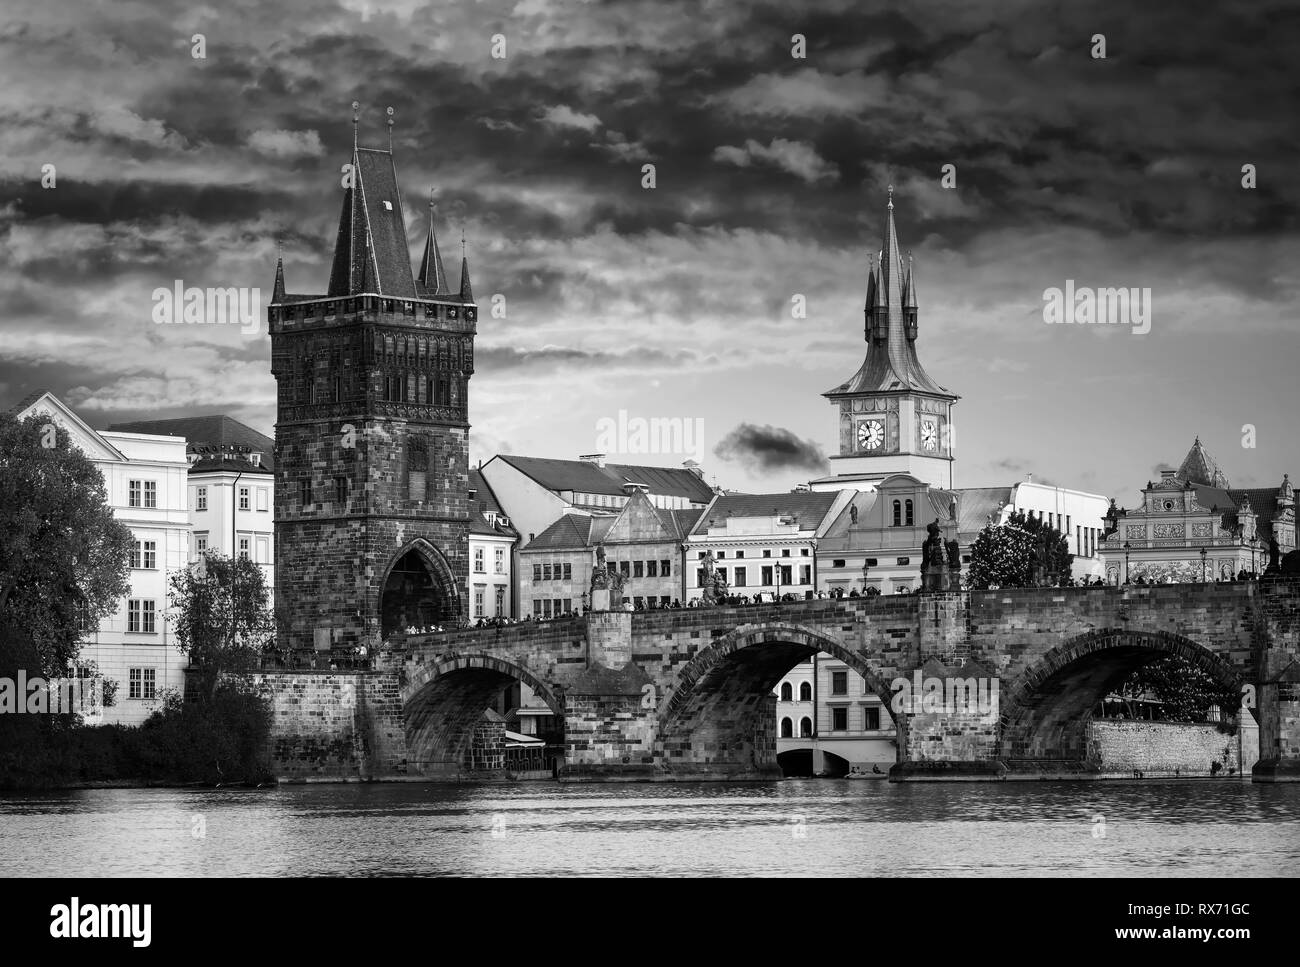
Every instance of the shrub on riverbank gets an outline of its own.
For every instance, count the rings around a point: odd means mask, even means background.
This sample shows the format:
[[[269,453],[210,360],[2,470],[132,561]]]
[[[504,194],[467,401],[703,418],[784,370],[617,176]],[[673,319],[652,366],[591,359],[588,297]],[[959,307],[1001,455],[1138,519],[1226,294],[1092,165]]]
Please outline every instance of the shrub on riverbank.
[[[185,703],[175,694],[166,695],[162,707],[139,728],[113,725],[94,727],[77,724],[71,715],[0,715],[0,788],[45,788],[99,782],[120,782],[150,784],[219,784],[259,782],[272,778],[267,755],[272,714],[266,702],[250,689],[233,682],[219,686],[212,698]]]

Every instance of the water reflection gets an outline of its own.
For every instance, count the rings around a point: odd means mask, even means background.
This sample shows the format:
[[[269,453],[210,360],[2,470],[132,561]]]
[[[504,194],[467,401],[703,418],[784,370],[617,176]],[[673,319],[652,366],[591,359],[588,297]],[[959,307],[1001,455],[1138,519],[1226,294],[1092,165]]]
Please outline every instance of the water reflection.
[[[942,784],[794,780],[762,784],[536,784],[465,787],[423,784],[285,786],[266,790],[89,790],[0,797],[0,874],[7,876],[120,875],[170,876],[393,875],[878,875],[882,876],[999,875],[1295,875],[1300,872],[1300,787],[1231,781]]]

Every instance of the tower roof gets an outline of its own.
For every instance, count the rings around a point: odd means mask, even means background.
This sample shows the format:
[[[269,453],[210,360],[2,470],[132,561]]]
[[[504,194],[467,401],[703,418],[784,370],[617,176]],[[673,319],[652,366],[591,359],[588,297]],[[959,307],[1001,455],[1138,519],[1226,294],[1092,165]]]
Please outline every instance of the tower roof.
[[[1230,484],[1213,459],[1207,453],[1198,436],[1174,477],[1184,483],[1197,484],[1217,488],[1228,489]]]
[[[355,146],[352,161],[352,185],[345,191],[328,291],[331,297],[371,292],[397,298],[413,298],[417,295],[411,269],[397,175],[391,151]]]
[[[884,325],[876,324],[884,333],[884,340],[872,339],[868,332],[866,357],[858,371],[847,381],[823,394],[828,397],[865,393],[916,390],[956,399],[956,395],[939,384],[924,370],[917,355],[915,341],[907,339],[904,321],[904,280],[909,274],[902,261],[897,237],[891,186],[883,233],[876,293],[874,301],[877,313],[885,313]],[[907,304],[909,308],[915,305],[915,290],[909,285],[907,293]],[[868,286],[870,306],[871,278]]]

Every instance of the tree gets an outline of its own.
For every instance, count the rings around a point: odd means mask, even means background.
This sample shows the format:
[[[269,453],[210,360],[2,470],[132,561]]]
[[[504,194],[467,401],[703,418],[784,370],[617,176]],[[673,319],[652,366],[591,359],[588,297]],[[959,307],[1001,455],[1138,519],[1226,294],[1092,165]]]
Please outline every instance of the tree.
[[[62,676],[78,654],[83,627],[113,612],[129,590],[128,568],[135,541],[131,531],[115,518],[107,501],[103,476],[91,460],[72,445],[67,431],[39,415],[20,421],[8,414],[0,414],[0,621],[29,636],[43,676]]]
[[[1211,706],[1219,706],[1224,719],[1237,713],[1241,697],[1230,687],[1225,686],[1194,664],[1178,656],[1171,655],[1153,661],[1132,673],[1117,691],[1128,705],[1130,718],[1135,716],[1130,700],[1149,692],[1163,707],[1162,716],[1165,720],[1181,722],[1205,722]]]
[[[193,668],[201,677],[206,698],[214,699],[222,675],[254,667],[260,656],[274,640],[274,620],[267,602],[268,594],[261,566],[246,557],[229,558],[210,551],[192,567],[173,573],[170,582],[169,597],[172,609],[167,618],[174,628],[178,649],[189,658]]]
[[[987,526],[981,531],[972,547],[967,580],[968,586],[975,589],[1023,587],[1035,587],[1034,564],[1036,555],[1045,575],[1054,575],[1058,584],[1070,576],[1073,556],[1069,551],[1066,537],[1044,520],[1027,515],[1022,511],[1013,511],[1004,524]]]

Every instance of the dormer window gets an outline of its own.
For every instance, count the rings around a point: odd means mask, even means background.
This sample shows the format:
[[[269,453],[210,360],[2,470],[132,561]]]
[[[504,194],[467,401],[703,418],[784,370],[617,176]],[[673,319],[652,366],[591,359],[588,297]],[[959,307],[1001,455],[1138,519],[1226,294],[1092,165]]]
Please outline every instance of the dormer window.
[[[261,466],[261,452],[251,452],[249,455],[249,462],[254,466]]]

